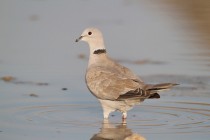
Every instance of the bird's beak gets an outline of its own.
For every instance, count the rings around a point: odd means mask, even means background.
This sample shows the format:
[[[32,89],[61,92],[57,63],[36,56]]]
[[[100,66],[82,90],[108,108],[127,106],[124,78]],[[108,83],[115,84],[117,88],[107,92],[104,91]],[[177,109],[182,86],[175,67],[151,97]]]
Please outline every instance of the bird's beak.
[[[83,37],[84,36],[79,36],[81,37],[77,38],[75,42],[79,42]]]

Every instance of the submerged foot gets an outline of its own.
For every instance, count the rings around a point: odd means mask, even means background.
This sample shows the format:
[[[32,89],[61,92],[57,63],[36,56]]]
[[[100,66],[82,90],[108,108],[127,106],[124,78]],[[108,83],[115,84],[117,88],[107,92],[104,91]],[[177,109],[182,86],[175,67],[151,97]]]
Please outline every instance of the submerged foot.
[[[125,111],[122,115],[122,123],[125,124],[126,124],[127,113]]]

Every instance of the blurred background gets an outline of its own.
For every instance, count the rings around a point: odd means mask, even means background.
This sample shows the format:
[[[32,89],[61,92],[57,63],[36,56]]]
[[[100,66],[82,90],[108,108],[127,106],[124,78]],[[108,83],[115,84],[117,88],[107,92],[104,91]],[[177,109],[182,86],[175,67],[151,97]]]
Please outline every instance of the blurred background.
[[[79,79],[78,75],[83,75],[88,61],[80,59],[87,58],[89,54],[87,44],[79,43],[75,44],[75,39],[79,36],[85,28],[94,26],[102,30],[107,48],[111,57],[124,63],[141,75],[158,74],[175,74],[204,75],[209,74],[210,68],[210,15],[210,2],[207,0],[198,1],[194,0],[173,0],[128,0],[107,1],[89,0],[85,1],[81,0],[77,1],[73,1],[63,0],[59,1],[55,0],[0,0],[0,64],[1,68],[0,75],[13,75],[27,78],[31,77],[44,78],[42,77],[53,78],[74,77]]]
[[[70,116],[78,119],[76,115],[69,115],[68,111],[60,113],[60,106],[54,106],[54,109],[59,111],[52,115],[48,115],[49,109],[42,107],[49,104],[70,104],[68,103],[83,104],[88,103],[95,104],[95,98],[90,95],[85,83],[84,79],[89,53],[88,44],[80,42],[75,44],[75,39],[79,37],[85,28],[90,27],[98,27],[103,33],[106,47],[110,56],[146,79],[152,78],[151,82],[166,81],[182,83],[179,93],[176,91],[174,95],[188,96],[189,97],[196,96],[195,101],[201,101],[197,97],[209,97],[209,90],[210,62],[210,0],[105,0],[17,0],[0,0],[0,76],[2,79],[0,82],[0,91],[2,111],[0,133],[4,134],[5,138],[11,139],[11,137],[21,136],[13,128],[24,126],[19,130],[22,135],[22,129],[27,132],[28,136],[35,130],[39,131],[39,127],[31,128],[27,121],[31,121],[35,120],[40,125],[48,120],[53,128],[54,126],[54,121],[60,119],[65,116],[64,120],[69,120]],[[24,107],[33,106],[38,110],[47,109],[43,111],[44,116],[34,117],[32,109],[28,108],[26,112],[22,110],[17,110],[14,106],[21,108]],[[80,133],[85,135],[85,138],[89,137],[101,127],[99,122],[99,126],[87,130],[91,132],[86,135],[87,127]],[[49,139],[49,133],[48,125],[44,125],[48,127],[39,133]],[[80,116],[91,115],[91,109],[79,112]],[[61,127],[55,129],[56,133],[66,131],[62,124],[58,123]],[[8,116],[12,116],[19,118],[11,124]],[[27,112],[30,119],[20,117],[20,113],[27,116]],[[72,126],[72,135],[83,139],[76,134]],[[82,118],[77,121],[83,120],[91,124],[90,120]],[[65,90],[67,90],[68,94],[59,94]],[[40,97],[37,101],[29,97]],[[207,132],[210,125],[203,127]],[[9,84],[4,82],[11,81],[16,84]],[[65,125],[69,123],[61,120]],[[192,84],[198,84],[197,88]],[[209,117],[205,123],[209,123]],[[155,115],[148,114],[146,117]],[[93,117],[98,113],[94,112]],[[99,114],[97,119],[102,117]],[[165,138],[165,134],[160,136]],[[187,98],[188,101],[193,98]],[[198,118],[204,119],[198,115]],[[196,128],[192,126],[188,128]],[[166,127],[166,130],[171,130]],[[208,98],[205,99],[209,102]]]

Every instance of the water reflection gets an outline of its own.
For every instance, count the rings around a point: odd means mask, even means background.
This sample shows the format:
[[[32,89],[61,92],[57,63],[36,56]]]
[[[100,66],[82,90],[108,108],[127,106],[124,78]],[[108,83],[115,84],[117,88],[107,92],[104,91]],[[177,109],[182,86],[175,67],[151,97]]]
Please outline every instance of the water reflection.
[[[101,132],[97,132],[99,133],[93,135],[93,137],[89,140],[102,140],[100,139],[107,140],[147,140],[144,137],[136,133],[133,133],[131,129],[127,128],[127,125],[125,123],[117,124],[110,123],[109,120],[105,119],[102,124],[102,127],[100,131]]]

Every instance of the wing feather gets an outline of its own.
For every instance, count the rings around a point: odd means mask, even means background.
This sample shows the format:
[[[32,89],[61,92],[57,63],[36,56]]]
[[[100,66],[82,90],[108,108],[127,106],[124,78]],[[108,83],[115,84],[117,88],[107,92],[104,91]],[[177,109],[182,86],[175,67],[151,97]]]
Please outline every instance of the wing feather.
[[[86,74],[86,82],[88,87],[94,96],[95,96],[101,99],[112,100],[116,100],[119,96],[127,93],[131,91],[135,91],[136,89],[140,88],[140,86],[139,82],[136,81],[128,78],[124,75],[116,72],[114,70],[101,67],[95,67],[88,70]]]

